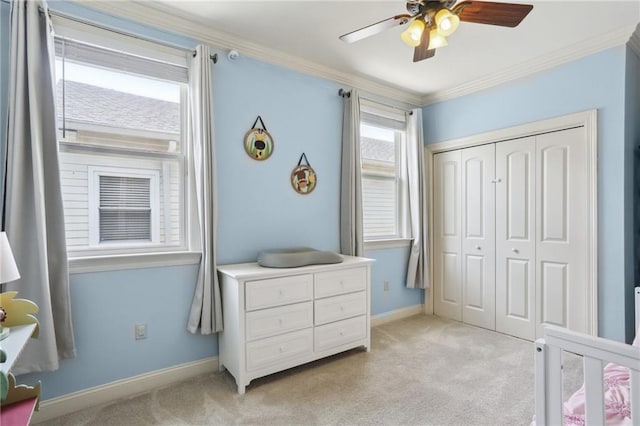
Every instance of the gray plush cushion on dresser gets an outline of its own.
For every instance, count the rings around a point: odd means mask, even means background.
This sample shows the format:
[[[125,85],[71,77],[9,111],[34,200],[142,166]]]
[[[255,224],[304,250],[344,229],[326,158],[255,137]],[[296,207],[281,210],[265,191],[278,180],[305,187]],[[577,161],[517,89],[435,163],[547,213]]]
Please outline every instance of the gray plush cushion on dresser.
[[[296,248],[267,250],[260,252],[258,258],[258,264],[264,267],[277,268],[289,268],[317,264],[326,264],[339,263],[343,261],[342,255],[329,251],[322,251],[307,247],[300,247]]]

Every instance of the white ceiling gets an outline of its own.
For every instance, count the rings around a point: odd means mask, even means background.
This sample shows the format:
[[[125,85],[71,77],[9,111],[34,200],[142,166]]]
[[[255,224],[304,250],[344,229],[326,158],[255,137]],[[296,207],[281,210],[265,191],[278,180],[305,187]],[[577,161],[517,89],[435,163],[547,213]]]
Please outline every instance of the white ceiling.
[[[627,41],[640,21],[640,1],[539,1],[512,1],[534,5],[533,10],[517,28],[508,28],[463,22],[456,33],[449,37],[449,46],[438,49],[435,57],[418,63],[412,63],[412,50],[399,39],[404,26],[395,28],[349,45],[338,39],[340,35],[392,16],[407,12],[403,0],[383,1],[281,1],[155,0],[138,3],[162,14],[167,13],[176,19],[194,22],[201,32],[207,30],[227,39],[226,46],[249,56],[280,56],[284,58],[297,58],[292,63],[294,68],[317,69],[319,75],[334,73],[339,76],[350,75],[357,81],[381,85],[391,89],[397,88],[415,98],[426,100],[440,93],[453,92],[466,86],[489,85],[510,75],[519,76]]]

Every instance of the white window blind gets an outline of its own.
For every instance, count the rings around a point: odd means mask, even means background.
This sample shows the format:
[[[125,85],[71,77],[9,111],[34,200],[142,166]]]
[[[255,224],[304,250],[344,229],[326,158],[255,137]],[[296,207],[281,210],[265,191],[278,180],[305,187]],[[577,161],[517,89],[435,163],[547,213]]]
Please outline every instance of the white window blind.
[[[173,47],[148,40],[118,31],[120,30],[103,27],[98,24],[84,22],[55,13],[51,15],[56,39],[76,40],[88,45],[99,46],[118,52],[125,52],[130,55],[148,59],[159,64],[169,64],[178,66],[186,70],[189,56],[194,51],[177,47]]]
[[[99,176],[99,238],[100,242],[134,240],[151,241],[152,237],[151,226],[151,179],[120,176]]]
[[[361,100],[361,121],[367,123],[391,129],[406,131],[406,120],[404,115],[404,111],[391,107],[366,100]]]
[[[392,236],[397,233],[397,191],[395,179],[385,179],[363,176],[362,182],[363,198],[363,228],[366,229],[366,234],[373,237]]]
[[[78,62],[106,68],[113,68],[116,63],[118,70],[165,80],[180,82],[184,83],[188,82],[188,71],[186,67],[169,63],[163,62],[150,58],[135,55],[70,39],[55,37],[55,44],[56,56],[72,62]]]

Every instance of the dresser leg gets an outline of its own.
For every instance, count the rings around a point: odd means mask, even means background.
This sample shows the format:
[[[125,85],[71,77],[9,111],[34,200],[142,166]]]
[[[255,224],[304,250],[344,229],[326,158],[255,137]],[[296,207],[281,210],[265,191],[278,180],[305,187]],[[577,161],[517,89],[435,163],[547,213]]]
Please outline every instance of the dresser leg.
[[[243,395],[245,394],[245,386],[243,385],[238,385],[238,394]]]

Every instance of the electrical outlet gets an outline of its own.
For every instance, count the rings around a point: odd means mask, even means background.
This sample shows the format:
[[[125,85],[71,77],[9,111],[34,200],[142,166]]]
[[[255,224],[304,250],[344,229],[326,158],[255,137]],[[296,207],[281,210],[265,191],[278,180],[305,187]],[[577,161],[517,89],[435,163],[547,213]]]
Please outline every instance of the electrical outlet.
[[[384,283],[383,288],[385,292],[388,291],[389,291],[389,283],[388,281],[384,281]]]
[[[135,338],[136,340],[145,339],[147,338],[147,324],[145,323],[136,323],[134,329],[135,334]]]

